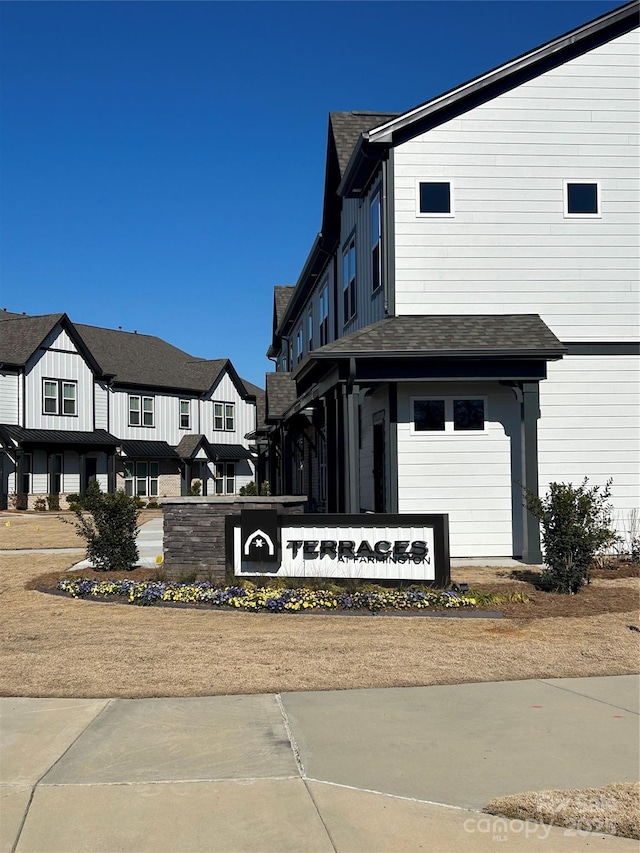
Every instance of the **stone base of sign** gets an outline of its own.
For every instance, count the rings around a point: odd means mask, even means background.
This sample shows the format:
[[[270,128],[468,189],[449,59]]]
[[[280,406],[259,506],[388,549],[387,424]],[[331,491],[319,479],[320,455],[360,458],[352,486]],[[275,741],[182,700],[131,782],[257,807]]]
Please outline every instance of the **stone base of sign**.
[[[302,513],[307,499],[302,496],[246,497],[234,496],[190,497],[167,497],[158,499],[163,511],[164,531],[164,570],[168,580],[207,580],[218,583],[226,582],[225,521],[227,516],[240,514],[242,510],[257,509],[274,509],[279,512]]]

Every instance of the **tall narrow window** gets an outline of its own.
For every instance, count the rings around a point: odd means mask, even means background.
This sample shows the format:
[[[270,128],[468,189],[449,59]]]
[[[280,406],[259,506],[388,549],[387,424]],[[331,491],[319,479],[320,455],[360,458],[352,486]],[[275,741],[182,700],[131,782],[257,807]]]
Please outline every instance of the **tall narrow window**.
[[[214,405],[214,430],[223,430],[224,426],[224,408],[222,403],[217,403],[217,401]]]
[[[355,235],[350,238],[343,251],[343,321],[345,325],[355,316],[357,295],[356,284],[356,245]]]
[[[313,349],[313,334],[314,330],[313,325],[313,313],[312,308],[309,308],[307,319],[307,326],[308,348],[310,353]]]
[[[60,494],[62,488],[63,454],[52,454],[49,463],[49,494]]]
[[[229,431],[233,431],[235,428],[235,404],[225,404],[225,430]]]
[[[44,380],[43,389],[43,410],[45,414],[52,414],[56,415],[59,413],[58,402],[58,385],[57,381]]]
[[[190,429],[190,400],[180,400],[180,429]]]
[[[228,494],[235,494],[235,462],[218,462],[215,466],[215,493],[219,495]]]
[[[303,331],[301,326],[297,332],[296,336],[295,347],[295,356],[296,364],[300,362],[303,356]]]
[[[28,495],[31,491],[32,458],[32,453],[24,453],[22,459],[22,473],[21,492]]]
[[[329,308],[328,285],[326,282],[320,291],[319,300],[319,343],[321,347],[328,343],[328,322]]]
[[[381,215],[380,192],[378,191],[374,196],[371,205],[371,252],[372,274],[372,291],[377,290],[381,285],[382,281],[381,258]]]

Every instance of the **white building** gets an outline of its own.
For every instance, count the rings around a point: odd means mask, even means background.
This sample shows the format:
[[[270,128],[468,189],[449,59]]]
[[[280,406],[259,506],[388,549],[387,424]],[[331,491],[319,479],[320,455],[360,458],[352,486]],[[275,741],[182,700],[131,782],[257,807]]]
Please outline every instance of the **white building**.
[[[267,437],[271,485],[281,492],[307,493],[312,510],[449,513],[452,557],[512,556],[540,562],[539,525],[523,507],[523,487],[543,494],[551,481],[604,483],[613,477],[613,504],[620,525],[640,505],[638,276],[639,209],[638,200],[638,3],[634,1],[403,114],[335,113],[330,115],[322,227],[295,287],[276,289],[273,337],[269,352],[278,372],[267,375]]]
[[[197,479],[203,494],[232,494],[254,479],[253,455],[245,436],[256,428],[256,407],[264,392],[239,378],[228,359],[206,360],[193,357],[156,337],[71,323],[66,314],[27,316],[1,311],[0,316],[0,416],[1,502],[6,507],[9,495],[19,495],[20,504],[32,506],[40,496],[82,494],[91,480],[97,480],[103,490],[121,489],[146,499],[167,495],[188,494]]]

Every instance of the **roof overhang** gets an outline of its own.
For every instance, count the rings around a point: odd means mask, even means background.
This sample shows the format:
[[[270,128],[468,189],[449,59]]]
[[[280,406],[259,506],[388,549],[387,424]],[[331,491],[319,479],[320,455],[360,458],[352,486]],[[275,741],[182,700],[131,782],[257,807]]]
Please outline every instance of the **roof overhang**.
[[[103,430],[85,431],[55,430],[27,429],[16,425],[0,424],[0,440],[5,448],[10,449],[21,448],[27,450],[38,448],[54,447],[58,449],[66,448],[78,451],[83,450],[112,450],[121,445],[121,440]]]

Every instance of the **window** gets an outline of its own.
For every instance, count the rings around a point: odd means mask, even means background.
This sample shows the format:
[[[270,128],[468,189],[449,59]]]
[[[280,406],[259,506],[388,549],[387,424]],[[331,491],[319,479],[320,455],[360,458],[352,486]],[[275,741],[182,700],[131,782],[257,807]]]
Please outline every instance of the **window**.
[[[587,182],[580,182],[564,181],[564,217],[581,217],[600,218],[601,214],[600,209],[600,189],[599,182],[595,181]]]
[[[136,395],[129,395],[129,426],[135,426],[154,427],[154,398]]]
[[[416,400],[414,403],[414,427],[416,431],[445,431],[445,400]]]
[[[77,384],[75,381],[53,380],[45,379],[43,382],[43,414],[77,416]]]
[[[418,204],[417,215],[428,216],[453,216],[452,191],[451,182],[428,182],[418,181],[418,187],[417,198]]]
[[[190,400],[180,400],[179,407],[180,405],[180,429],[190,429]]]
[[[300,362],[303,356],[303,331],[301,326],[297,332],[296,336],[295,347],[295,354],[296,364]]]
[[[313,349],[313,315],[312,308],[309,308],[307,319],[307,327],[308,345],[308,349],[310,353]]]
[[[158,495],[159,463],[154,461],[143,461],[139,462],[127,461],[124,466],[125,488],[125,493],[130,496],[137,495],[143,497],[153,497]]]
[[[235,428],[235,404],[231,403],[222,403],[214,402],[214,430],[233,431]]]
[[[343,251],[343,322],[345,325],[355,316],[356,310],[356,250],[355,235],[350,238]]]
[[[323,346],[329,342],[328,335],[328,320],[329,308],[328,287],[328,283],[325,283],[321,289],[319,297],[319,342],[320,346]]]
[[[486,432],[486,398],[466,398],[444,397],[442,398],[416,398],[412,400],[412,434],[435,433],[450,435],[455,432]]]
[[[22,457],[22,465],[21,469],[22,475],[21,485],[22,487],[20,491],[24,494],[29,494],[31,491],[32,458],[32,453],[24,453]]]
[[[235,493],[235,462],[218,462],[215,466],[215,493],[219,495]]]
[[[371,251],[372,273],[372,291],[376,290],[380,287],[382,282],[381,259],[381,215],[380,192],[378,191],[374,196],[371,203]]]

